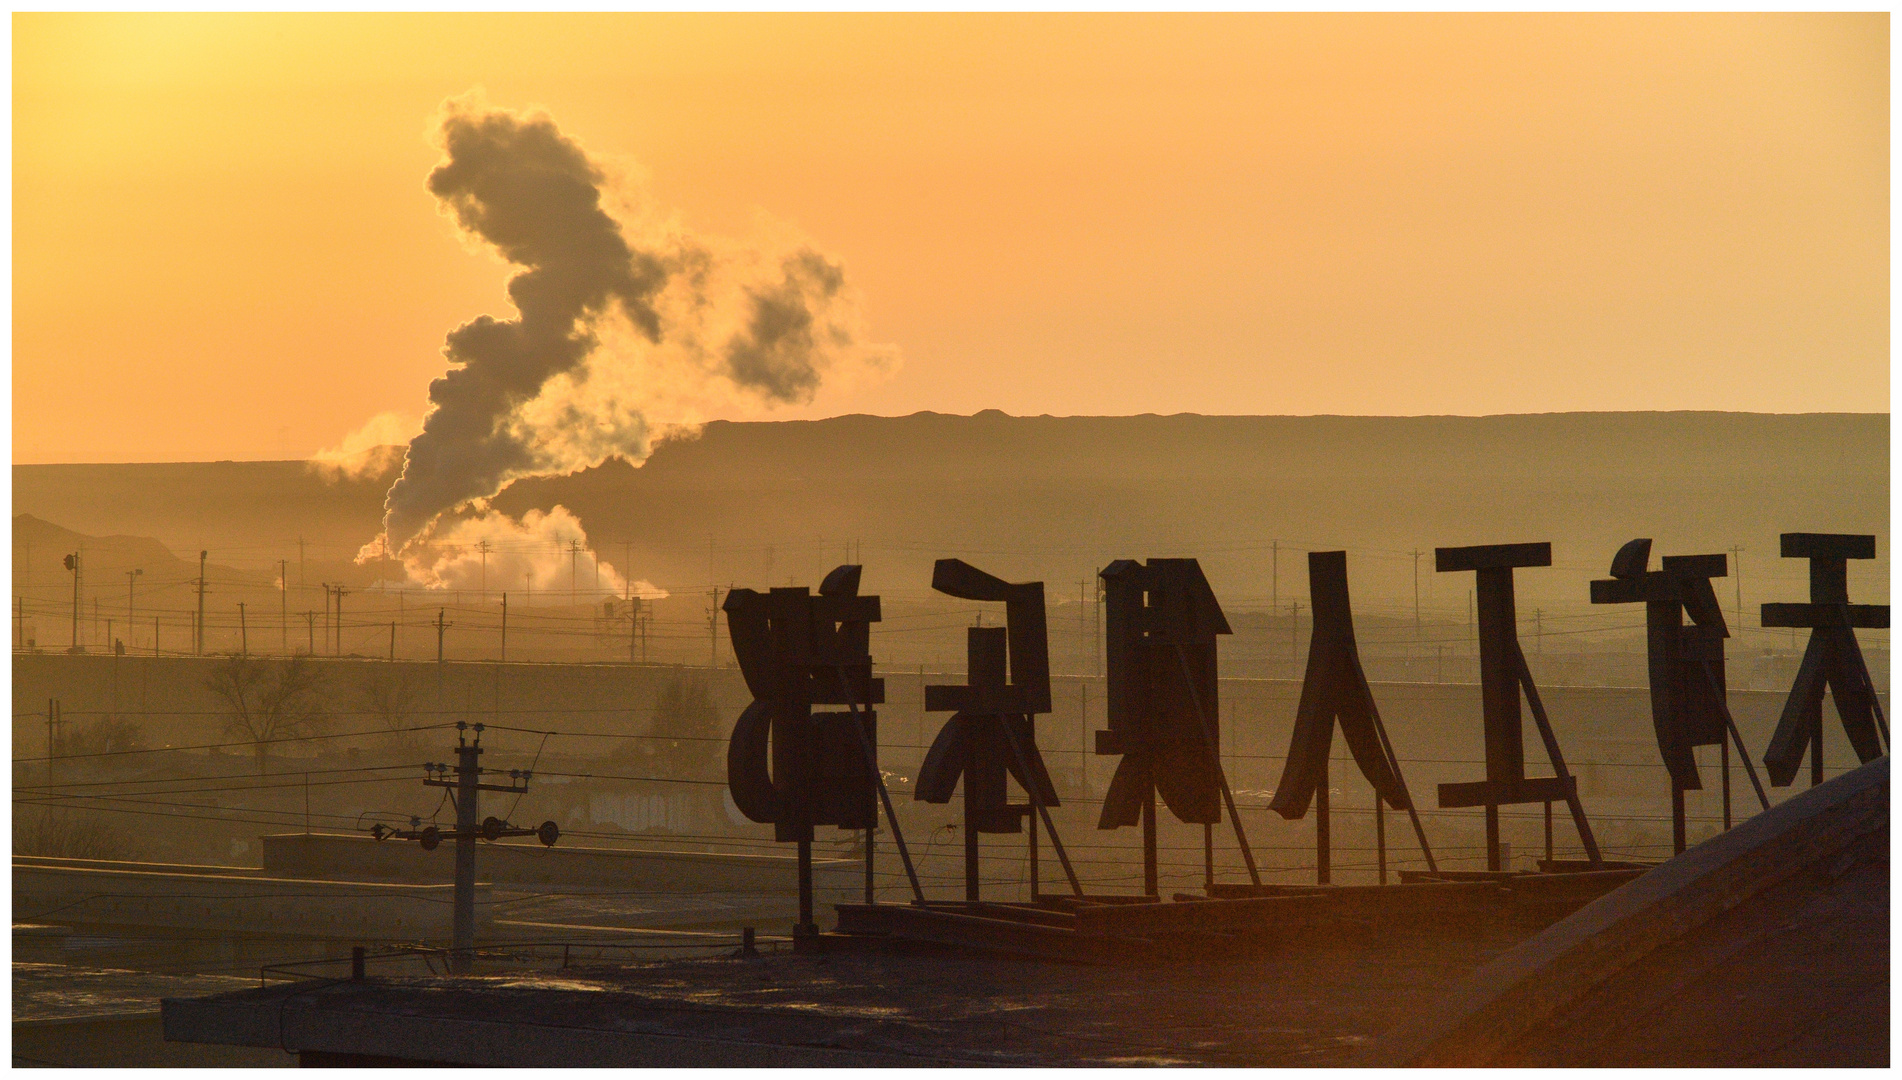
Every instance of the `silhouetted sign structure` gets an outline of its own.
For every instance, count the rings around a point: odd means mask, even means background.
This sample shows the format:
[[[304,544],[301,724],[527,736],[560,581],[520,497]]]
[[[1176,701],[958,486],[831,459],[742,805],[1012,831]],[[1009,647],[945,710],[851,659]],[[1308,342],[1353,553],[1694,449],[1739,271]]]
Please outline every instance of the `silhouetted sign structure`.
[[[1728,739],[1733,738],[1755,785],[1758,779],[1727,707],[1723,640],[1730,636],[1710,579],[1728,575],[1725,554],[1662,557],[1662,570],[1649,571],[1650,538],[1630,540],[1615,555],[1610,570],[1612,578],[1590,582],[1592,604],[1645,603],[1648,669],[1654,727],[1660,753],[1671,780],[1675,852],[1681,853],[1686,847],[1685,791],[1703,788],[1694,749],[1712,744],[1721,747],[1726,828],[1729,817]],[[1769,806],[1759,783],[1757,791],[1765,809]],[[1682,620],[1687,612],[1692,621],[1687,627]]]
[[[1019,833],[1025,816],[1041,815],[1075,893],[1083,894],[1047,810],[1060,802],[1035,743],[1033,715],[1051,710],[1047,633],[1042,582],[1008,583],[956,559],[939,559],[934,566],[933,589],[957,598],[1006,604],[1006,626],[967,628],[968,684],[925,686],[925,712],[952,712],[921,764],[914,798],[940,804],[949,802],[962,777],[964,796],[966,900],[973,903],[980,901],[979,833]],[[1030,799],[1026,804],[1011,804],[1008,798],[1007,777],[1014,777]],[[1036,892],[1036,817],[1032,817],[1030,831],[1032,893]]]
[[[1430,870],[1437,868],[1377,708],[1358,654],[1349,598],[1345,551],[1309,552],[1310,595],[1313,612],[1312,640],[1289,753],[1270,808],[1290,821],[1305,817],[1311,799],[1315,801],[1317,833],[1317,880],[1328,884],[1331,874],[1328,786],[1329,759],[1336,720],[1360,771],[1374,789],[1376,800],[1377,842],[1380,881],[1385,882],[1385,847],[1383,805],[1407,811]]]
[[[1603,863],[1578,797],[1575,778],[1569,774],[1517,638],[1513,569],[1552,565],[1549,542],[1435,549],[1437,572],[1475,572],[1486,771],[1485,781],[1439,785],[1439,805],[1443,808],[1484,807],[1489,870],[1502,871],[1498,807],[1512,804],[1566,802],[1591,864]],[[1555,775],[1548,778],[1526,778],[1520,696],[1523,688]]]
[[[749,589],[732,589],[723,604],[733,648],[753,701],[737,720],[728,747],[728,784],[735,806],[751,820],[775,825],[775,839],[798,843],[801,936],[817,933],[812,920],[811,845],[815,825],[865,830],[869,883],[877,798],[882,798],[915,892],[916,880],[877,767],[875,706],[884,702],[884,680],[872,677],[868,626],[882,617],[879,597],[858,595],[861,566],[843,565],[829,573],[816,596],[803,587],[781,587],[762,593]],[[814,705],[846,705],[847,711],[814,712]]]
[[[1150,559],[1146,564],[1129,559],[1113,562],[1099,574],[1105,584],[1108,679],[1108,730],[1096,733],[1096,754],[1122,756],[1105,796],[1099,829],[1143,825],[1145,894],[1157,895],[1156,799],[1158,795],[1180,821],[1205,825],[1205,853],[1212,878],[1212,831],[1225,803],[1252,883],[1261,883],[1220,762],[1217,685],[1217,636],[1233,633],[1196,559]]]
[[[1857,759],[1864,764],[1880,756],[1889,736],[1853,629],[1890,627],[1889,606],[1848,603],[1846,560],[1875,558],[1875,536],[1786,532],[1781,537],[1781,555],[1786,558],[1804,558],[1810,561],[1810,603],[1765,603],[1760,610],[1763,627],[1805,627],[1813,630],[1789,696],[1763,759],[1775,787],[1791,784],[1806,749],[1810,751],[1812,786],[1822,783],[1823,745],[1822,698],[1827,687]]]

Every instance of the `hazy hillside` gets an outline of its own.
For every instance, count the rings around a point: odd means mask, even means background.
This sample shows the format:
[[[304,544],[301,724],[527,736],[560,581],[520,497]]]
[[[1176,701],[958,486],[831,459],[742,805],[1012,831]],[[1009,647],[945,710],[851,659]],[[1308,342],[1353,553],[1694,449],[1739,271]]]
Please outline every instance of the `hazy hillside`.
[[[700,440],[666,447],[638,471],[617,462],[575,477],[517,483],[496,505],[515,511],[562,502],[603,539],[633,539],[661,580],[707,581],[706,546],[752,545],[752,557],[715,551],[714,580],[762,575],[765,544],[777,544],[776,565],[811,574],[849,537],[864,541],[869,573],[922,582],[937,553],[979,552],[1003,574],[1075,582],[1122,555],[1196,555],[1229,593],[1266,597],[1270,590],[1269,546],[1349,549],[1364,596],[1411,596],[1412,550],[1447,545],[1550,539],[1559,563],[1574,570],[1551,595],[1583,597],[1581,580],[1604,574],[1615,547],[1637,534],[1654,536],[1661,551],[1749,549],[1745,575],[1762,570],[1781,530],[1872,531],[1886,535],[1888,492],[1887,416],[1658,413],[1459,418],[1241,417],[1014,418],[1003,416],[846,417],[811,423],[709,425]],[[1305,568],[1284,557],[1281,594],[1304,594]]]
[[[1637,534],[1655,537],[1659,553],[1742,550],[1743,604],[1803,596],[1804,567],[1776,558],[1776,533],[1793,530],[1877,532],[1881,559],[1851,570],[1858,599],[1887,599],[1889,426],[1887,415],[1646,413],[1397,418],[1148,416],[1100,418],[917,415],[896,418],[850,416],[815,422],[709,424],[700,438],[665,445],[639,470],[617,461],[572,477],[518,482],[495,502],[509,513],[561,503],[576,512],[609,562],[631,555],[630,571],[680,595],[732,584],[814,580],[858,541],[870,588],[894,596],[926,593],[931,559],[956,553],[1010,578],[1044,578],[1060,599],[1113,557],[1200,556],[1225,603],[1239,610],[1306,596],[1301,549],[1348,548],[1358,609],[1412,615],[1414,551],[1418,550],[1422,609],[1462,622],[1470,576],[1433,574],[1430,550],[1439,545],[1552,540],[1556,567],[1520,574],[1524,604],[1585,610],[1587,580],[1604,574],[1616,546]],[[346,561],[376,530],[385,477],[329,484],[297,462],[14,467],[15,509],[84,533],[153,535],[185,558],[202,546],[228,566],[264,573],[306,545],[307,578],[367,583],[377,575]],[[1278,582],[1271,543],[1281,544]]]

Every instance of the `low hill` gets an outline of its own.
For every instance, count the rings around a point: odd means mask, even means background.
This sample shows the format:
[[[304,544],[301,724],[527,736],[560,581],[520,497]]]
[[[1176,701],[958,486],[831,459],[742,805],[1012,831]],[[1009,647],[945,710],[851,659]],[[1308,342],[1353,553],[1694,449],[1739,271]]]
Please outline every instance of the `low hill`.
[[[1008,578],[1045,578],[1060,597],[1116,556],[1197,555],[1226,600],[1244,606],[1306,594],[1299,549],[1348,548],[1357,601],[1411,611],[1416,550],[1423,606],[1454,618],[1465,605],[1466,575],[1434,575],[1433,546],[1552,540],[1555,570],[1521,573],[1524,603],[1583,606],[1587,579],[1603,575],[1617,546],[1634,536],[1654,536],[1660,553],[1742,550],[1743,602],[1802,598],[1804,567],[1776,557],[1779,531],[1877,532],[1879,559],[1851,570],[1858,599],[1887,599],[1889,420],[1886,414],[1589,413],[1476,417],[1012,417],[989,411],[972,416],[841,417],[814,422],[710,423],[699,437],[666,444],[639,470],[617,460],[573,476],[519,481],[495,501],[510,513],[562,504],[577,513],[605,557],[676,593],[716,585],[814,580],[858,543],[871,590],[923,593],[932,558],[957,553]],[[14,509],[85,532],[149,534],[180,553],[206,548],[228,565],[264,570],[304,549],[309,579],[349,580],[348,557],[375,532],[388,475],[331,483],[295,461],[115,465],[15,465]]]

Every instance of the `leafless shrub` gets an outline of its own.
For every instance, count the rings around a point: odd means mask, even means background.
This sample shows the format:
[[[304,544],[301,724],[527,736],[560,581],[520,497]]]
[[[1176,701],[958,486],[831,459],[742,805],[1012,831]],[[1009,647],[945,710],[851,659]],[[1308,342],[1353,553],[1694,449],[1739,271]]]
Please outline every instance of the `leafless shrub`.
[[[14,853],[18,855],[103,860],[128,860],[135,857],[136,849],[124,831],[95,817],[64,810],[43,809],[38,812],[21,812],[15,818],[13,831]]]
[[[274,662],[234,654],[218,665],[207,678],[204,686],[225,703],[229,714],[223,733],[252,743],[259,773],[266,772],[270,743],[314,736],[329,720],[322,697],[322,673],[310,659],[300,655]]]

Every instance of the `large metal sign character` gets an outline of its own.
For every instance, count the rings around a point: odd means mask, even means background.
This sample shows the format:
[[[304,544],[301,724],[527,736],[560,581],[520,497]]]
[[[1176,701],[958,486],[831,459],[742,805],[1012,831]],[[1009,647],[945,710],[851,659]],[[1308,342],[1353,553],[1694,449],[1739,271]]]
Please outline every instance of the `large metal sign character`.
[[[1309,553],[1310,594],[1313,613],[1313,636],[1288,757],[1269,808],[1292,821],[1305,816],[1312,799],[1316,811],[1317,881],[1326,884],[1331,878],[1328,766],[1336,719],[1358,767],[1375,791],[1379,881],[1386,883],[1386,857],[1383,805],[1406,810],[1430,871],[1438,869],[1384,727],[1359,658],[1349,599],[1345,551]]]
[[[818,934],[813,918],[811,847],[815,825],[866,831],[867,903],[874,902],[871,887],[878,799],[882,801],[915,896],[923,897],[877,763],[875,706],[884,702],[884,680],[872,677],[868,626],[881,618],[879,597],[858,595],[861,566],[843,565],[830,572],[814,596],[804,587],[772,588],[769,593],[734,588],[723,603],[735,656],[754,700],[737,720],[728,747],[728,785],[736,807],[752,821],[774,824],[776,841],[797,843],[799,910],[795,941]],[[845,705],[846,711],[814,712],[814,705]]]
[[[1591,581],[1591,602],[1597,604],[1644,602],[1647,615],[1647,657],[1654,727],[1661,756],[1671,780],[1674,852],[1682,853],[1687,845],[1684,791],[1703,788],[1694,750],[1697,746],[1719,745],[1725,828],[1730,826],[1729,747],[1733,739],[1764,809],[1769,805],[1727,705],[1723,639],[1730,636],[1710,579],[1727,575],[1726,555],[1663,556],[1660,570],[1647,570],[1652,540],[1643,537],[1628,542],[1617,553],[1610,567],[1611,578]]]
[[[952,711],[921,764],[915,799],[938,804],[947,803],[963,778],[966,901],[980,902],[979,834],[1017,834],[1028,817],[1032,900],[1037,896],[1037,820],[1041,818],[1075,895],[1084,894],[1048,812],[1060,801],[1035,743],[1033,717],[1051,710],[1047,633],[1042,582],[1008,583],[956,559],[939,559],[934,566],[933,589],[957,598],[1006,604],[1006,626],[967,628],[968,670],[966,685],[926,685],[925,711]],[[1028,796],[1027,805],[1009,803],[1006,777],[1014,777]]]
[[[1551,547],[1548,542],[1435,549],[1437,572],[1475,572],[1486,774],[1485,781],[1439,785],[1439,806],[1444,809],[1484,806],[1488,870],[1503,871],[1498,807],[1511,804],[1566,802],[1589,860],[1596,867],[1603,861],[1580,802],[1575,778],[1569,773],[1517,637],[1513,569],[1551,566]],[[1520,694],[1523,690],[1555,775],[1548,778],[1526,778]]]
[[[1781,556],[1810,560],[1810,603],[1765,603],[1760,610],[1763,627],[1808,627],[1812,632],[1788,699],[1763,759],[1775,787],[1791,784],[1807,749],[1811,754],[1811,786],[1823,782],[1823,738],[1822,697],[1829,690],[1845,732],[1860,762],[1867,763],[1882,755],[1889,739],[1886,724],[1853,629],[1890,627],[1889,605],[1849,604],[1847,585],[1847,559],[1874,559],[1875,536],[1786,532],[1781,537]]]
[[[1220,758],[1216,637],[1233,633],[1196,559],[1151,559],[1145,563],[1119,559],[1099,573],[1105,584],[1108,675],[1108,730],[1096,733],[1096,753],[1122,756],[1106,794],[1098,828],[1105,829],[1142,824],[1145,895],[1159,896],[1156,825],[1158,795],[1179,820],[1204,825],[1205,879],[1213,882],[1213,826],[1221,820],[1224,803],[1252,884],[1261,882]]]

